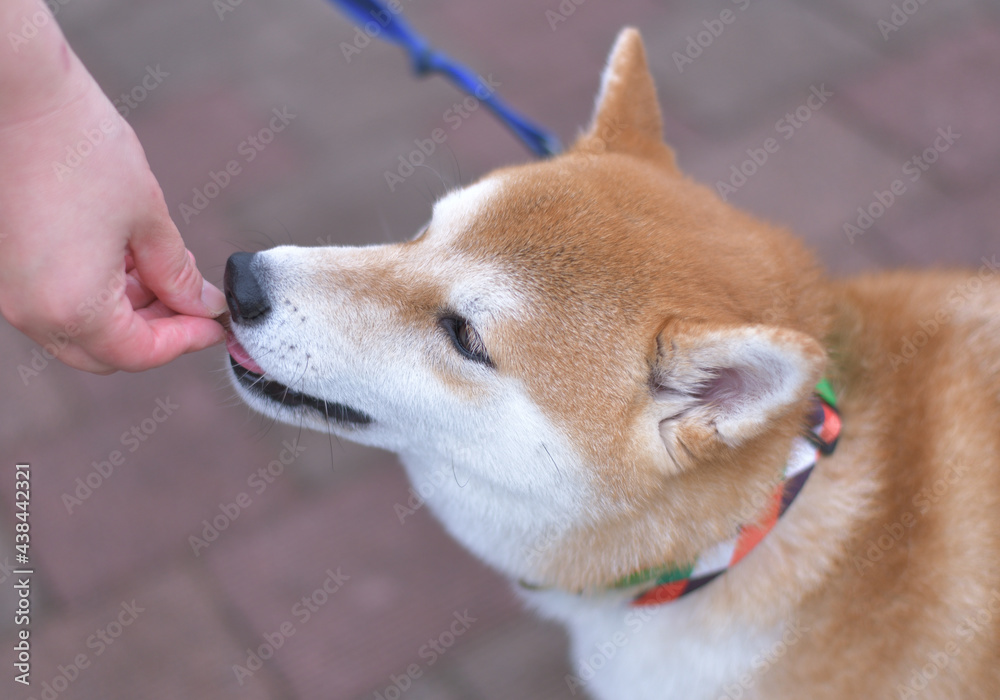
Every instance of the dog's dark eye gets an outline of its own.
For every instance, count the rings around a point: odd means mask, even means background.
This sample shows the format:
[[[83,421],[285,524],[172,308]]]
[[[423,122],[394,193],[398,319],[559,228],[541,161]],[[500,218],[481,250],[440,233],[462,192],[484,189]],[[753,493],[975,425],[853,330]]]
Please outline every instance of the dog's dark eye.
[[[445,316],[440,320],[441,325],[449,335],[456,349],[466,358],[492,367],[493,365],[480,335],[467,320],[459,316]]]

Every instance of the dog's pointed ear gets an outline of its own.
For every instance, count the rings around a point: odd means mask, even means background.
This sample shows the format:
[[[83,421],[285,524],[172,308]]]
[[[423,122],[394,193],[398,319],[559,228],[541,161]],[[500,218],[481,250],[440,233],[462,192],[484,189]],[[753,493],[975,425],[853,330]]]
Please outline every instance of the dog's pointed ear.
[[[721,441],[727,447],[736,447],[767,430],[810,396],[825,367],[826,355],[820,343],[809,335],[791,329],[762,325],[722,326],[700,322],[672,321],[666,325],[657,338],[657,351],[651,381],[660,435],[672,455],[679,454],[677,439],[683,441],[683,448],[696,453],[709,442]]]
[[[662,161],[665,166],[676,171],[673,152],[662,140],[662,119],[653,78],[648,68],[644,46],[639,31],[627,26],[619,33],[602,76],[601,85],[590,126],[574,145],[573,150],[591,153],[621,152]]]

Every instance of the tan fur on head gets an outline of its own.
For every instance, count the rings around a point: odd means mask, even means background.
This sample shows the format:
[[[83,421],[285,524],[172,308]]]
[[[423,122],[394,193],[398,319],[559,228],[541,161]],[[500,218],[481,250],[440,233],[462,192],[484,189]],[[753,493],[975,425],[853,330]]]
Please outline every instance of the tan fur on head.
[[[533,575],[536,580],[572,590],[604,585],[640,567],[682,560],[712,541],[732,533],[752,500],[775,485],[791,441],[800,430],[807,400],[826,363],[823,345],[832,306],[816,264],[797,240],[720,202],[715,193],[681,176],[662,137],[660,111],[638,32],[627,28],[617,40],[606,70],[591,126],[570,152],[551,161],[499,171],[489,178],[503,183],[503,203],[447,245],[456,255],[500,262],[529,300],[529,309],[488,333],[499,371],[522,380],[531,397],[572,439],[587,459],[595,489],[604,494],[605,508],[588,512],[588,524],[562,539]],[[726,391],[710,391],[710,382],[721,376],[742,392],[722,407]],[[750,402],[749,394],[758,390],[767,394]],[[706,391],[705,402],[692,397]]]
[[[640,569],[685,564],[755,520],[780,480],[794,437],[802,433],[816,381],[826,375],[834,386],[845,424],[837,451],[820,460],[798,499],[759,546],[714,582],[661,609],[615,649],[590,689],[601,698],[713,700],[737,684],[746,699],[891,697],[932,659],[947,655],[921,699],[1000,698],[1000,283],[980,273],[976,295],[966,295],[965,273],[885,274],[836,283],[827,280],[805,248],[788,233],[739,211],[681,174],[661,136],[662,118],[638,31],[625,29],[613,48],[590,125],[570,151],[550,160],[500,170],[439,200],[427,230],[411,243],[363,248],[278,248],[260,254],[261,273],[272,301],[269,318],[232,326],[234,334],[271,380],[269,399],[242,388],[256,406],[274,406],[275,384],[292,384],[297,395],[343,404],[371,418],[360,424],[335,424],[307,406],[281,407],[282,416],[400,453],[413,481],[446,528],[470,549],[507,575],[555,589],[533,594],[544,612],[567,623],[581,657],[606,647],[629,619],[625,593],[606,590],[617,580]],[[928,336],[919,352],[897,360],[901,337]],[[459,320],[475,329],[473,353],[448,325]],[[975,635],[960,625],[978,615]],[[783,642],[788,624],[795,626],[794,642]]]

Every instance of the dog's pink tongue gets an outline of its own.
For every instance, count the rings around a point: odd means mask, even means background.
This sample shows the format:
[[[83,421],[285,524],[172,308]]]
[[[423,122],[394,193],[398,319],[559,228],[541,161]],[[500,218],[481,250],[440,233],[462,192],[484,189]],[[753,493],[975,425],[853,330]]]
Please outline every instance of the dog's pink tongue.
[[[242,367],[252,372],[263,375],[265,372],[252,358],[242,345],[237,340],[231,332],[227,334],[227,349],[232,358]]]

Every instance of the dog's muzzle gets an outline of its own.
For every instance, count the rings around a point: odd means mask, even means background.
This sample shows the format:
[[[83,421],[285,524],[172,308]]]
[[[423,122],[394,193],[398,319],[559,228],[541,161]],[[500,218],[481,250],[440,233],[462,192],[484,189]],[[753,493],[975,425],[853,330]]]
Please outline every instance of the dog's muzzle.
[[[240,386],[255,395],[291,408],[302,406],[313,408],[330,420],[340,423],[358,426],[369,424],[374,420],[363,412],[340,403],[332,402],[295,390],[284,384],[265,377],[265,371],[239,342],[230,328],[227,333],[227,348],[229,352],[231,368]],[[265,321],[271,310],[270,301],[253,263],[255,254],[241,252],[231,255],[227,262],[224,278],[224,290],[233,326],[255,325]]]

